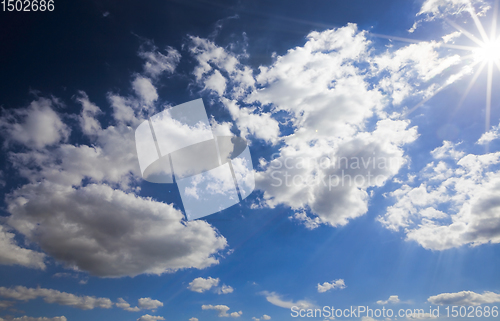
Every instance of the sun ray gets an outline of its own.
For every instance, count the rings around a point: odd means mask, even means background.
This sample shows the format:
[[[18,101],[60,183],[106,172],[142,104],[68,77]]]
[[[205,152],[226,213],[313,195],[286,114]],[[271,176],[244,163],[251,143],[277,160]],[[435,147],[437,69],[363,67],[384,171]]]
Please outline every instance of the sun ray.
[[[494,62],[500,72],[500,61],[498,60],[494,60]]]
[[[411,43],[426,43],[426,42],[430,43],[430,41],[420,40],[416,39],[412,39],[401,37],[385,35],[382,34],[370,33],[371,36],[392,40],[396,40]],[[438,44],[442,47],[447,47],[447,48],[463,50],[468,51],[473,51],[477,48],[470,46],[466,46],[460,45],[448,44],[439,42],[435,42]]]
[[[480,33],[484,43],[488,42],[489,40],[486,32],[475,11],[475,10],[471,3],[469,6],[469,13],[470,13],[475,24],[479,32]]]
[[[451,84],[452,83],[446,83],[438,89],[428,97],[424,99],[412,108],[402,115],[403,119],[407,117],[417,109],[428,101],[440,92]]]
[[[473,41],[480,46],[484,46],[484,42],[483,42],[473,35],[473,34],[461,27],[457,24],[454,22],[450,20],[445,18],[445,21],[456,29],[461,32],[471,40]]]
[[[492,86],[493,67],[493,63],[489,61],[488,67],[487,84],[486,105],[486,113],[485,128],[485,132],[489,131],[490,126],[491,106]]]
[[[499,0],[496,0],[494,5],[493,14],[492,25],[490,33],[490,40],[493,41],[496,39],[497,20],[498,14]]]
[[[461,99],[454,112],[458,111],[460,109],[469,93],[472,88],[476,82],[487,63],[483,61],[480,66],[475,73],[472,78],[469,84],[461,98]]]

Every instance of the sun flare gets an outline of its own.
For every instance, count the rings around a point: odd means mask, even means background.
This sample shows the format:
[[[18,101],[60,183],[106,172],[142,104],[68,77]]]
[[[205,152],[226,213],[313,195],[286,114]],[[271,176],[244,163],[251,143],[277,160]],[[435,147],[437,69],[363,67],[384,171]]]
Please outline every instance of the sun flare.
[[[500,39],[496,39],[498,40],[485,42],[485,43],[474,51],[474,57],[476,61],[494,62],[500,60]]]

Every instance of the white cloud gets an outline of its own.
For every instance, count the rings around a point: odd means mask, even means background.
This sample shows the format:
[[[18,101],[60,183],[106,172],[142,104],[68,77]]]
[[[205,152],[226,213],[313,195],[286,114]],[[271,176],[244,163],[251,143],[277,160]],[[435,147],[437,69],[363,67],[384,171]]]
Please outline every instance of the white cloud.
[[[101,131],[101,126],[99,122],[95,119],[96,115],[103,113],[100,108],[89,100],[88,96],[85,92],[81,91],[76,99],[81,105],[82,109],[81,113],[79,117],[80,126],[84,134],[91,136],[96,135]]]
[[[54,112],[54,106],[60,103],[55,99],[38,98],[31,103],[28,107],[17,109],[11,112],[5,112],[0,118],[0,132],[4,138],[7,145],[14,143],[22,144],[31,148],[40,149],[64,141],[69,137],[70,131],[69,127],[62,121],[58,113]]]
[[[17,152],[9,151],[9,159],[19,176],[28,180],[27,184],[7,193],[8,212],[12,215],[5,222],[24,236],[27,241],[35,243],[43,252],[69,267],[104,277],[134,276],[142,273],[157,274],[172,272],[184,268],[204,268],[219,262],[213,255],[227,246],[226,239],[205,221],[184,222],[183,213],[171,205],[135,195],[140,190],[136,185],[141,178],[134,141],[134,129],[142,120],[149,107],[143,103],[155,101],[156,90],[149,79],[139,75],[135,79],[133,85],[140,97],[124,97],[109,93],[108,98],[113,108],[113,119],[108,127],[103,128],[96,118],[100,110],[83,91],[78,93],[77,100],[83,107],[80,116],[70,115],[66,118],[78,118],[83,133],[91,139],[93,145],[62,143],[69,133],[67,127],[52,109],[52,105],[61,104],[57,99],[34,101],[28,108],[1,119],[1,133],[7,141],[21,143],[34,148],[53,145],[50,149],[31,149]],[[13,250],[0,258],[7,264],[20,264],[42,268],[44,254],[16,248],[12,240],[13,234],[2,231],[0,233],[0,245]],[[34,121],[34,114],[38,123],[57,131],[42,133],[33,129],[26,136],[15,136]]]
[[[214,310],[218,312],[218,316],[221,317],[239,317],[242,315],[242,311],[234,312],[233,312],[229,314],[226,312],[231,309],[228,306],[224,305],[202,305],[202,310]]]
[[[343,279],[337,279],[339,280],[334,280],[330,283],[328,282],[324,282],[322,285],[318,283],[317,288],[317,289],[319,293],[323,293],[333,289],[342,289],[347,288]]]
[[[477,144],[484,145],[486,145],[492,141],[497,139],[500,138],[500,125],[499,125],[492,127],[490,130],[482,134],[482,135],[478,141],[477,140]]]
[[[0,309],[5,309],[10,307],[15,304],[13,303],[15,302],[9,301],[0,301]]]
[[[315,306],[314,304],[306,300],[300,300],[295,302],[291,300],[289,301],[282,299],[282,296],[274,292],[269,292],[265,291],[261,294],[265,296],[267,301],[276,306],[288,309],[290,309],[295,306],[295,307],[299,307],[301,309],[314,308]]]
[[[117,307],[122,309],[126,311],[133,312],[137,312],[141,310],[139,307],[131,307],[131,305],[122,298],[118,298],[117,303],[115,304]]]
[[[455,293],[444,293],[434,296],[429,297],[427,301],[432,304],[441,305],[474,306],[483,304],[500,303],[500,294],[492,292],[486,291],[481,294],[476,293],[471,291],[462,291]]]
[[[422,5],[421,9],[418,15],[427,14],[431,16],[437,16],[446,14],[450,15],[454,15],[459,14],[465,11],[468,11],[471,6],[478,5],[481,9],[481,11],[487,10],[488,6],[486,2],[482,0],[426,0]]]
[[[112,277],[128,275],[133,276],[143,273],[160,274],[190,267],[203,268],[219,262],[211,255],[226,246],[226,240],[219,236],[205,221],[182,222],[183,214],[171,205],[158,202],[118,190],[102,184],[92,184],[77,188],[58,185],[46,181],[40,184],[29,184],[15,191],[9,198],[9,211],[12,215],[7,222],[32,241],[36,242],[48,254],[70,266],[74,266],[95,275]]]
[[[190,321],[199,321],[198,318],[193,317],[188,320]]]
[[[20,247],[17,245],[14,239],[14,233],[8,232],[4,226],[0,225],[0,264],[7,265],[19,265],[33,268],[42,269],[46,267],[44,262],[45,256],[43,253],[38,252],[28,249]]]
[[[260,318],[252,317],[252,320],[256,321],[265,320],[270,320],[271,318],[271,317],[267,315],[264,315]]]
[[[161,301],[152,299],[148,297],[144,298],[140,298],[138,301],[138,307],[142,308],[143,309],[155,310],[156,309],[163,306],[163,304]]]
[[[376,302],[377,304],[381,305],[392,304],[396,304],[400,302],[400,300],[398,296],[396,295],[392,295],[386,300],[380,300]]]
[[[235,290],[232,287],[224,284],[220,287],[217,287],[220,281],[219,278],[213,278],[209,277],[207,278],[197,277],[193,281],[189,283],[188,289],[194,292],[202,293],[211,289],[214,288],[216,293],[221,294],[226,294],[231,293]]]
[[[19,317],[11,319],[11,321],[67,321],[67,318],[63,316],[57,317],[51,317],[53,318],[45,317],[35,317],[21,316],[23,317]],[[1,318],[0,318],[0,320],[5,320]]]
[[[499,197],[500,175],[497,164],[500,164],[500,152],[478,155],[456,152],[457,146],[445,141],[442,147],[437,148],[431,153],[436,159],[424,168],[415,182],[408,182],[390,195],[396,199],[396,203],[387,209],[387,213],[378,219],[387,228],[396,231],[403,230],[409,240],[415,241],[425,248],[435,250],[443,250],[468,244],[475,246],[487,243],[500,243],[500,214]]]
[[[147,314],[146,314],[137,319],[137,321],[152,321],[165,320],[165,318],[160,316],[154,316]]]
[[[228,294],[233,292],[235,290],[232,287],[224,284],[219,288],[217,289],[217,293],[220,294]]]
[[[220,95],[224,95],[223,94],[226,88],[226,80],[218,70],[215,70],[213,74],[206,79],[205,84],[205,89],[213,90],[214,91]]]
[[[23,301],[27,301],[42,297],[44,301],[48,303],[54,303],[62,305],[69,306],[85,310],[90,310],[96,308],[102,308],[109,309],[114,305],[109,298],[99,298],[91,296],[77,296],[73,294],[65,292],[61,292],[56,290],[43,288],[29,288],[22,286],[17,286],[12,288],[0,287],[0,296],[14,300]]]
[[[137,95],[141,97],[143,99],[144,103],[149,105],[158,99],[158,95],[156,89],[151,82],[150,78],[146,78],[138,75],[132,83],[132,86]]]
[[[271,207],[283,204],[295,210],[297,219],[311,229],[321,224],[345,225],[349,220],[367,213],[369,197],[367,190],[382,185],[406,163],[403,146],[414,141],[417,137],[416,128],[408,128],[409,122],[388,116],[384,110],[387,100],[393,94],[378,86],[372,87],[372,78],[378,73],[361,69],[356,65],[361,59],[371,61],[370,44],[366,37],[366,32],[359,32],[354,24],[341,28],[309,33],[305,45],[290,49],[286,54],[277,57],[272,65],[259,67],[259,72],[254,72],[241,62],[245,57],[226,50],[205,39],[191,38],[191,52],[199,64],[193,72],[202,91],[206,83],[217,70],[227,81],[225,90],[215,97],[229,112],[243,137],[261,139],[270,144],[281,144],[274,164],[291,164],[293,168],[275,168],[270,161],[263,162],[263,171],[256,173],[256,187],[264,192],[264,205]],[[349,169],[345,172],[333,167],[322,168],[313,160],[327,159],[331,161],[342,158],[359,157],[366,161],[393,160],[392,165],[378,166],[374,169],[363,168]],[[364,182],[329,187],[329,178],[344,174],[362,177]],[[421,77],[427,77],[436,68],[435,59],[421,70]],[[301,158],[311,160],[308,165],[301,168],[293,167]],[[279,123],[293,130],[292,134],[281,134]],[[373,67],[381,72],[387,68],[374,63]],[[297,182],[286,182],[287,177],[298,178]],[[405,97],[416,92],[413,86]],[[377,126],[366,126],[369,120]],[[378,182],[369,179],[378,176]],[[450,64],[437,64],[444,68]],[[430,47],[427,52],[431,52],[436,48]]]
[[[206,291],[211,289],[213,287],[217,286],[220,280],[217,278],[213,278],[209,277],[205,279],[201,277],[197,277],[193,281],[189,283],[188,289],[194,292],[202,293]]]
[[[174,72],[180,60],[181,56],[178,51],[171,47],[166,47],[166,55],[157,50],[157,48],[149,42],[149,51],[144,45],[139,51],[139,56],[144,59],[145,59],[144,70],[146,74],[154,78],[159,76],[165,72],[170,73]]]
[[[477,12],[478,15],[483,15],[491,7],[487,1],[481,0],[425,0],[422,5],[420,10],[417,16],[424,16],[419,20],[417,20],[409,30],[410,33],[414,32],[423,21],[430,21],[439,18],[446,18],[450,16],[459,15],[463,14],[464,12],[468,13],[472,9]]]

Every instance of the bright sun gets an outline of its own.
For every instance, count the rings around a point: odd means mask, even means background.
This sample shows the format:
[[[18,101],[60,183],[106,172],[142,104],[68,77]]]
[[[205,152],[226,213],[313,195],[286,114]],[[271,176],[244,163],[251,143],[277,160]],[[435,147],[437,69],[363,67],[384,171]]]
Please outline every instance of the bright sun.
[[[475,43],[475,46],[465,45],[459,45],[444,43],[439,43],[443,47],[447,47],[466,51],[470,54],[461,57],[461,60],[468,63],[468,70],[473,68],[476,70],[457,107],[457,110],[461,106],[465,99],[484,69],[487,71],[486,82],[485,131],[490,130],[491,103],[493,88],[493,75],[494,69],[500,70],[500,37],[496,37],[500,32],[497,23],[500,4],[500,0],[494,0],[493,15],[491,23],[491,28],[488,34],[482,24],[470,0],[467,0],[468,5],[464,7],[465,11],[469,13],[477,29],[477,32],[471,32],[456,23],[445,18],[445,21],[457,30],[460,35],[464,35],[470,40]],[[455,81],[449,81],[431,94],[418,104],[406,112],[404,116],[407,116],[442,90]],[[380,37],[399,40],[414,43],[419,41],[411,39],[381,35],[376,35]],[[469,63],[472,59],[472,63]]]
[[[481,46],[475,50],[474,51],[474,57],[476,61],[479,61],[494,62],[500,59],[500,39],[495,40],[497,41],[490,41],[486,42]]]

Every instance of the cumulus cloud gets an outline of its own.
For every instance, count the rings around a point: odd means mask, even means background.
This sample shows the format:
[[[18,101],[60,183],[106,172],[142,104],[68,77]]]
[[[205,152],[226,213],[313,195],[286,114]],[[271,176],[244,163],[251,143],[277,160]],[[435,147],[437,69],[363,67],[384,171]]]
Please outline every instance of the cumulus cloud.
[[[138,301],[138,306],[143,309],[155,310],[156,309],[163,306],[163,304],[161,301],[152,299],[148,297],[146,298],[140,298]]]
[[[219,278],[213,278],[209,277],[205,279],[201,277],[197,277],[193,281],[189,283],[188,289],[194,292],[202,293],[206,291],[211,289],[212,287],[217,286],[219,282]]]
[[[64,141],[69,137],[70,131],[69,127],[63,122],[59,114],[54,111],[54,107],[60,104],[58,100],[54,99],[39,98],[31,103],[28,107],[19,109],[9,112],[5,111],[0,118],[0,132],[4,138],[6,147],[11,144],[15,143],[24,145],[28,147],[39,149]]]
[[[133,312],[137,312],[141,310],[139,307],[131,307],[131,305],[126,301],[122,298],[118,298],[117,303],[115,303],[116,306],[126,311]]]
[[[199,321],[198,318],[193,317],[188,320],[190,321]]]
[[[96,118],[103,111],[93,103],[85,92],[78,92],[76,98],[82,109],[79,115],[69,114],[62,118],[53,108],[62,104],[56,99],[36,99],[28,107],[3,115],[0,119],[0,133],[9,147],[13,143],[22,144],[27,148],[7,151],[7,156],[16,173],[28,183],[7,193],[6,199],[9,215],[5,222],[12,230],[0,227],[0,245],[4,250],[0,256],[0,264],[19,264],[43,269],[45,253],[72,269],[84,271],[103,277],[133,276],[144,273],[157,274],[172,272],[184,268],[204,268],[219,262],[213,255],[227,246],[226,239],[205,221],[185,222],[183,213],[169,204],[138,196],[141,175],[135,149],[134,130],[153,108],[158,96],[152,81],[161,72],[172,72],[179,59],[178,54],[172,50],[164,57],[156,53],[147,54],[143,49],[141,56],[147,61],[145,68],[146,75],[135,75],[131,85],[137,95],[125,97],[110,92],[107,96],[113,111],[107,128]],[[68,142],[69,129],[62,119],[77,119],[83,135],[91,141],[90,145]],[[27,241],[37,245],[44,253],[18,247],[13,240],[14,232],[23,235]]]
[[[46,181],[42,183],[26,185],[12,194],[9,200],[9,211],[12,215],[8,220],[9,225],[14,227],[29,239],[37,243],[46,253],[70,266],[74,266],[98,276],[116,277],[126,275],[133,276],[143,273],[160,274],[188,267],[203,268],[219,262],[210,255],[227,244],[205,221],[195,221],[182,224],[183,215],[170,204],[165,204],[118,190],[103,184],[92,184],[78,188],[58,185]]]
[[[132,86],[137,95],[143,99],[144,103],[148,104],[152,103],[158,99],[158,95],[156,89],[151,82],[151,80],[145,77],[139,76],[137,76],[132,83]]]
[[[427,300],[429,303],[439,305],[446,305],[469,306],[474,306],[483,304],[487,304],[496,303],[500,302],[500,294],[488,291],[483,292],[483,294],[479,294],[471,291],[463,291],[455,293],[444,293],[434,296],[429,297]]]
[[[347,288],[343,279],[337,279],[339,280],[334,280],[330,283],[328,282],[324,282],[322,285],[318,283],[317,288],[318,292],[321,293],[327,292],[327,291],[335,289],[342,289]]]
[[[261,318],[252,317],[252,320],[256,321],[265,320],[269,320],[272,318],[268,315],[264,314]]]
[[[228,306],[224,305],[202,305],[202,310],[214,310],[218,312],[218,316],[221,317],[235,317],[233,318],[239,317],[242,315],[242,311],[227,313],[230,309]]]
[[[220,281],[219,278],[210,278],[212,277],[205,278],[199,277],[190,282],[187,288],[194,292],[202,293],[211,289],[214,288],[216,293],[221,294],[226,294],[231,293],[235,290],[232,287],[224,284],[220,287],[217,287]]]
[[[305,45],[290,49],[286,54],[277,57],[272,65],[260,67],[258,73],[243,64],[244,56],[219,47],[209,40],[191,37],[191,52],[199,64],[193,73],[201,88],[205,90],[215,75],[224,77],[226,86],[212,89],[218,95],[214,97],[226,108],[243,136],[249,138],[260,139],[270,144],[280,145],[278,152],[269,160],[263,160],[262,171],[255,173],[257,188],[265,192],[263,205],[271,207],[283,204],[296,211],[294,217],[311,229],[323,224],[335,226],[347,224],[349,220],[366,213],[369,199],[368,189],[381,186],[407,162],[402,147],[418,138],[416,128],[409,128],[409,122],[389,117],[384,110],[387,98],[393,94],[380,87],[372,87],[370,80],[378,72],[365,72],[356,65],[361,59],[372,61],[370,54],[370,43],[363,31],[358,31],[356,25],[350,24],[342,28],[309,33]],[[349,159],[349,168],[341,168],[334,165],[336,160]],[[360,164],[362,159],[371,168],[350,164],[353,156]],[[336,184],[336,177],[342,178],[350,175],[351,182]],[[292,134],[281,133],[279,122],[292,130]],[[382,72],[381,63],[373,62],[374,68]],[[322,166],[321,160],[329,161],[330,166]],[[424,78],[429,69],[424,69],[420,74]],[[376,126],[365,126],[370,119]],[[357,175],[358,181],[352,181]]]
[[[406,235],[408,240],[415,241],[425,248],[435,250],[443,250],[468,244],[475,246],[487,243],[500,243],[500,200],[499,196],[500,174],[498,167],[500,163],[500,152],[478,155],[459,152],[459,146],[446,142],[431,153],[435,160],[427,164],[420,174],[418,179],[406,183],[399,189],[390,194],[396,201],[394,205],[389,207],[385,215],[379,217],[379,221],[387,228],[395,231],[402,230]]]
[[[217,293],[220,294],[226,294],[231,293],[235,290],[232,287],[224,284],[219,288],[217,289]]]
[[[112,301],[108,298],[99,298],[91,296],[78,296],[70,293],[57,291],[57,290],[42,288],[29,288],[22,286],[17,286],[12,288],[0,287],[0,296],[8,299],[22,301],[29,301],[38,298],[42,298],[45,302],[58,304],[78,308],[84,310],[90,310],[96,308],[103,308],[108,309],[112,307],[113,305]]]
[[[269,292],[265,291],[261,293],[261,294],[265,296],[267,301],[272,304],[276,306],[288,309],[290,309],[295,306],[296,307],[300,307],[298,308],[303,309],[314,308],[315,306],[314,304],[306,300],[300,300],[295,302],[291,300],[284,300],[281,295],[278,294],[274,292]]]
[[[137,319],[137,321],[152,321],[165,320],[165,318],[160,316],[154,316],[147,314],[146,314]]]

